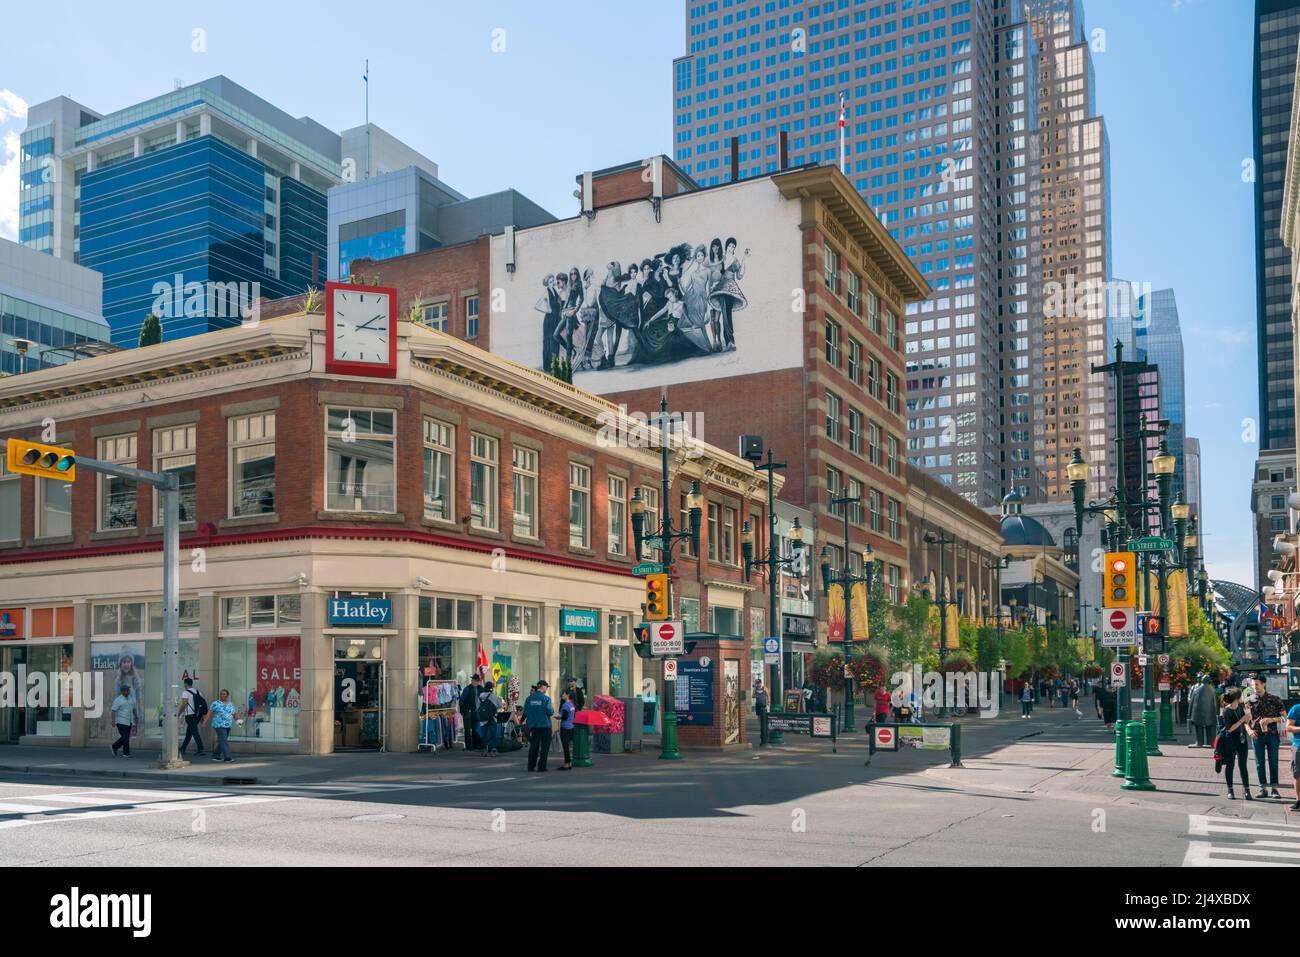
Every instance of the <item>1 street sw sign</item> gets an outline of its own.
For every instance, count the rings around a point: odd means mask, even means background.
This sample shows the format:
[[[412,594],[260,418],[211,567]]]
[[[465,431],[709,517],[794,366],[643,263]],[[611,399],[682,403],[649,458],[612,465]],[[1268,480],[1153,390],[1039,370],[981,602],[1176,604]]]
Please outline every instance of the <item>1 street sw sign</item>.
[[[1137,552],[1155,552],[1174,549],[1174,541],[1156,535],[1127,540],[1127,550]]]
[[[1136,626],[1134,613],[1132,609],[1120,608],[1104,609],[1102,613],[1102,627],[1100,635],[1100,641],[1103,647],[1126,647],[1136,643]]]
[[[1112,685],[1119,687],[1127,685],[1126,676],[1126,667],[1123,662],[1117,661],[1112,663],[1111,668],[1111,675]]]
[[[649,628],[651,637],[651,655],[679,655],[684,654],[684,639],[683,624],[680,620],[652,623]]]
[[[642,545],[643,549],[654,550],[660,550],[665,547],[663,538],[658,536],[645,536],[642,541]]]
[[[637,576],[644,576],[652,574],[662,574],[665,570],[664,566],[660,563],[644,562],[634,566],[632,570],[632,575]]]

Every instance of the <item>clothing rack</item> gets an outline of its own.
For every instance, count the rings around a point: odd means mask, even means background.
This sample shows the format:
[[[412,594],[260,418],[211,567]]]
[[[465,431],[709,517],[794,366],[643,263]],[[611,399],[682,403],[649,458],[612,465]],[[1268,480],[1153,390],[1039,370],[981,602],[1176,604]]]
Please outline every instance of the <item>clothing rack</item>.
[[[433,677],[424,677],[419,694],[419,722],[420,732],[417,750],[422,751],[428,750],[451,749],[463,731],[462,718],[458,710],[458,703],[461,687],[457,682]]]

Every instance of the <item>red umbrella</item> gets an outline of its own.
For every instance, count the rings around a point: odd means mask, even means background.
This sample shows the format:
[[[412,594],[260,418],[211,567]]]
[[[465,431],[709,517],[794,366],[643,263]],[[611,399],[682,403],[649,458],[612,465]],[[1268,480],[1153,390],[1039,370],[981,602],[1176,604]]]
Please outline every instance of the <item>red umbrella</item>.
[[[575,724],[586,725],[592,727],[603,727],[612,724],[608,716],[602,712],[588,709],[575,712],[573,719]]]

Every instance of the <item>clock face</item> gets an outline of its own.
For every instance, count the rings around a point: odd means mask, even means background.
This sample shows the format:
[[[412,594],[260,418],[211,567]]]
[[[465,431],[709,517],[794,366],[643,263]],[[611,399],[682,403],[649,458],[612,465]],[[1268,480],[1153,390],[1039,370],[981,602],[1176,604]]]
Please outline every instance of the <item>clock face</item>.
[[[365,287],[341,283],[330,285],[327,290],[326,320],[328,325],[328,366],[330,370],[354,374],[392,376],[395,371],[396,343],[395,290],[375,287]]]

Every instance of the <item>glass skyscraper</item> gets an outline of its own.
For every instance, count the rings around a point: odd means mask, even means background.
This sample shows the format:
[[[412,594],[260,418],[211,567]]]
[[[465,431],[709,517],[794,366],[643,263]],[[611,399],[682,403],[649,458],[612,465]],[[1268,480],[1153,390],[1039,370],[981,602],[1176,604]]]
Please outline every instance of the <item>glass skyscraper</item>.
[[[1174,289],[1160,289],[1143,296],[1141,303],[1143,321],[1135,325],[1136,358],[1144,358],[1158,367],[1159,394],[1161,418],[1168,420],[1167,440],[1170,453],[1175,454],[1176,462],[1172,493],[1183,493],[1186,499],[1189,489],[1186,456],[1186,434],[1183,343]]]
[[[110,331],[100,315],[101,276],[93,271],[49,256],[4,239],[0,239],[0,374],[12,375],[70,361],[74,358],[73,347],[106,342]],[[18,349],[19,341],[25,344],[25,350]]]
[[[1300,26],[1300,0],[1255,0],[1255,20],[1253,106],[1255,201],[1257,319],[1259,409],[1259,435],[1261,451],[1295,448],[1295,378],[1291,316],[1291,258],[1281,236],[1284,182]]]

